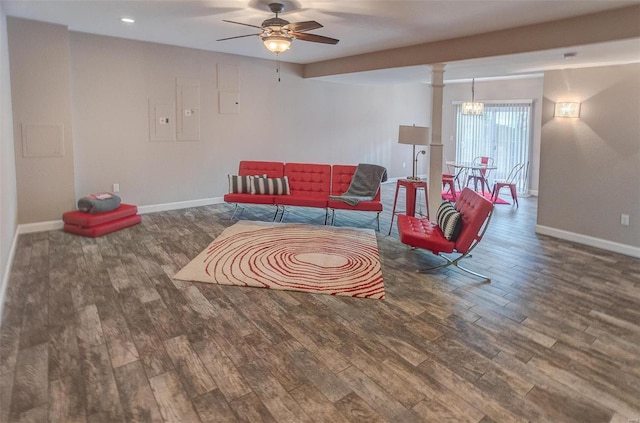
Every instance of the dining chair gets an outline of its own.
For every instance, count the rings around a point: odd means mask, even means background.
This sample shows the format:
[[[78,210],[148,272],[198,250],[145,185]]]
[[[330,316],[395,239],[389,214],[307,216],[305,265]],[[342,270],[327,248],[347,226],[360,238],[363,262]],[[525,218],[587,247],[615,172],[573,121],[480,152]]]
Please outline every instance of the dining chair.
[[[442,185],[443,191],[448,185],[448,192],[451,193],[452,200],[455,202],[457,198],[456,190],[455,185],[455,175],[453,174],[447,173],[443,173],[442,176]]]
[[[490,170],[483,168],[478,169],[472,169],[471,174],[467,176],[466,186],[468,186],[469,182],[472,181],[474,182],[474,190],[477,191],[477,185],[480,181],[483,196],[485,192],[485,185],[488,192],[489,188],[488,178],[489,176]],[[493,166],[493,158],[486,156],[479,156],[474,159],[472,163],[477,166],[482,165],[489,166],[489,167]]]
[[[498,198],[499,192],[502,188],[507,187],[509,188],[513,200],[517,208],[518,206],[517,191],[516,186],[516,182],[521,171],[527,167],[528,167],[528,162],[526,163],[521,163],[517,164],[513,167],[505,180],[496,180],[493,187],[492,192],[492,202],[495,204]],[[525,173],[526,176],[526,170]]]
[[[442,185],[443,191],[448,185],[448,191],[451,195],[455,203],[457,195],[455,186],[456,178],[455,169],[452,170],[450,166],[448,165],[446,160],[443,160],[443,169],[447,168],[447,172],[443,171],[442,176]]]

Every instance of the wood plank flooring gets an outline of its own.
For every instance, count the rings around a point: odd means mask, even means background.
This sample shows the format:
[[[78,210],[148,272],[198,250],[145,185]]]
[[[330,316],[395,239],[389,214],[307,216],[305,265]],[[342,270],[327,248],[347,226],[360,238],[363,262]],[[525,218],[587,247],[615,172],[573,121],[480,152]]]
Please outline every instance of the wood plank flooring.
[[[142,224],[92,240],[56,231],[19,236],[0,329],[0,422],[445,422],[640,422],[640,260],[534,234],[536,198],[521,198],[519,209],[500,204],[484,240],[465,265],[493,278],[487,285],[454,268],[423,275],[414,271],[441,262],[429,252],[413,250],[400,243],[395,229],[387,236],[395,184],[385,184],[382,196],[385,206],[378,238],[387,298],[381,301],[176,281],[171,277],[233,222],[229,220],[233,207],[225,204],[143,215]],[[375,228],[375,214],[337,211],[336,225]],[[284,221],[323,224],[324,211],[298,208],[289,210]],[[274,210],[263,206],[248,207],[239,218],[270,221]]]

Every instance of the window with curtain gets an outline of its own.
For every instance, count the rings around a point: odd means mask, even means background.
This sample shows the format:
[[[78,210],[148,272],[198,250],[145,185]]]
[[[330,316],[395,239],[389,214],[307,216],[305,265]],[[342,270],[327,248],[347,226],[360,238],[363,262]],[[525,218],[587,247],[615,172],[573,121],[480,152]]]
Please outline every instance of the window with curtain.
[[[461,103],[455,103],[456,129],[456,162],[471,162],[476,156],[491,156],[497,169],[491,172],[490,179],[506,179],[511,169],[518,163],[526,163],[530,161],[531,137],[531,117],[532,101],[527,99],[522,101],[484,102],[484,115],[462,115]],[[518,192],[525,193],[528,189],[527,176],[523,170],[518,177],[517,184]]]

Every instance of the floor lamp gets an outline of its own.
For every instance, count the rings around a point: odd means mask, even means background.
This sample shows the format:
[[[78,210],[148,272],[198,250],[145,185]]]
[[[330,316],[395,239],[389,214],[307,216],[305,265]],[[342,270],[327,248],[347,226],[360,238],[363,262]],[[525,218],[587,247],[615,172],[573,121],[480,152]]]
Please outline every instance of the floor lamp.
[[[417,159],[420,154],[426,154],[426,150],[420,150],[416,155],[416,145],[428,145],[429,139],[429,127],[409,126],[400,125],[399,128],[398,143],[403,144],[408,144],[413,146],[412,155],[412,176],[406,178],[412,180],[420,180],[417,176]]]

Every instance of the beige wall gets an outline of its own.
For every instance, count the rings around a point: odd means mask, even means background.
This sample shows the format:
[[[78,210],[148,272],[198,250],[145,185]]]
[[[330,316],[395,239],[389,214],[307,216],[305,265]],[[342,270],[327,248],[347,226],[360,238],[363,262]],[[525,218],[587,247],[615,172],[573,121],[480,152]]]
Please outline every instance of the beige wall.
[[[640,243],[640,64],[568,70],[546,72],[544,80],[544,99],[541,144],[540,182],[538,216],[538,225],[547,228],[635,247],[637,255]],[[553,118],[553,107],[555,101],[582,101],[580,119]],[[630,215],[630,226],[622,226],[619,221],[622,213]]]
[[[281,82],[277,81],[276,62],[163,45],[71,32],[71,72],[73,84],[73,126],[77,195],[111,189],[112,183],[120,183],[122,200],[139,205],[151,205],[219,197],[228,190],[227,174],[237,172],[238,162],[243,159],[336,163],[375,162],[387,167],[391,177],[404,175],[410,167],[402,170],[402,161],[410,161],[410,147],[397,144],[398,124],[426,124],[429,120],[430,87],[422,85],[406,85],[367,87],[302,79],[300,65],[281,64]],[[200,80],[201,93],[201,140],[185,142],[149,142],[148,98],[174,102],[176,77]],[[218,114],[217,64],[237,65],[239,70],[239,114]]]
[[[8,57],[6,18],[0,1],[0,267],[1,271],[0,278],[0,316],[2,316],[3,301],[10,265],[9,261],[12,254],[11,248],[17,229],[17,202],[13,140],[13,130],[11,106],[11,93]]]
[[[475,98],[480,101],[529,99],[533,100],[532,117],[532,125],[529,178],[529,191],[536,195],[538,190],[540,142],[540,134],[542,103],[543,77],[518,78],[490,81],[475,81]],[[471,82],[467,83],[447,84],[444,91],[443,132],[443,140],[444,150],[443,154],[447,160],[454,160],[456,152],[455,141],[456,137],[454,108],[453,103],[457,101],[471,101]]]
[[[227,174],[236,172],[239,159],[250,159],[342,163],[372,162],[387,166],[390,177],[405,175],[410,164],[404,170],[401,163],[410,159],[410,147],[397,144],[398,124],[425,124],[429,121],[430,88],[424,85],[401,85],[378,87],[354,86],[302,79],[300,66],[282,63],[281,82],[277,81],[276,62],[170,46],[71,32],[64,27],[26,20],[9,18],[10,64],[17,70],[13,85],[19,220],[21,224],[59,219],[63,211],[73,209],[78,196],[88,193],[112,189],[112,183],[120,184],[122,200],[142,206],[221,197],[227,190]],[[149,142],[148,101],[175,101],[176,78],[198,79],[201,90],[201,139],[197,141]],[[65,122],[65,157],[52,159],[22,159],[20,123],[24,122]],[[233,64],[239,67],[240,114],[219,114],[216,64]]]
[[[7,18],[15,148],[15,158],[19,223],[32,223],[60,219],[63,212],[72,208],[75,202],[72,133],[70,77],[69,72],[69,39],[66,27],[14,18]],[[62,157],[36,157],[24,158],[23,153],[23,128],[24,124],[49,125],[63,125],[64,153]]]

